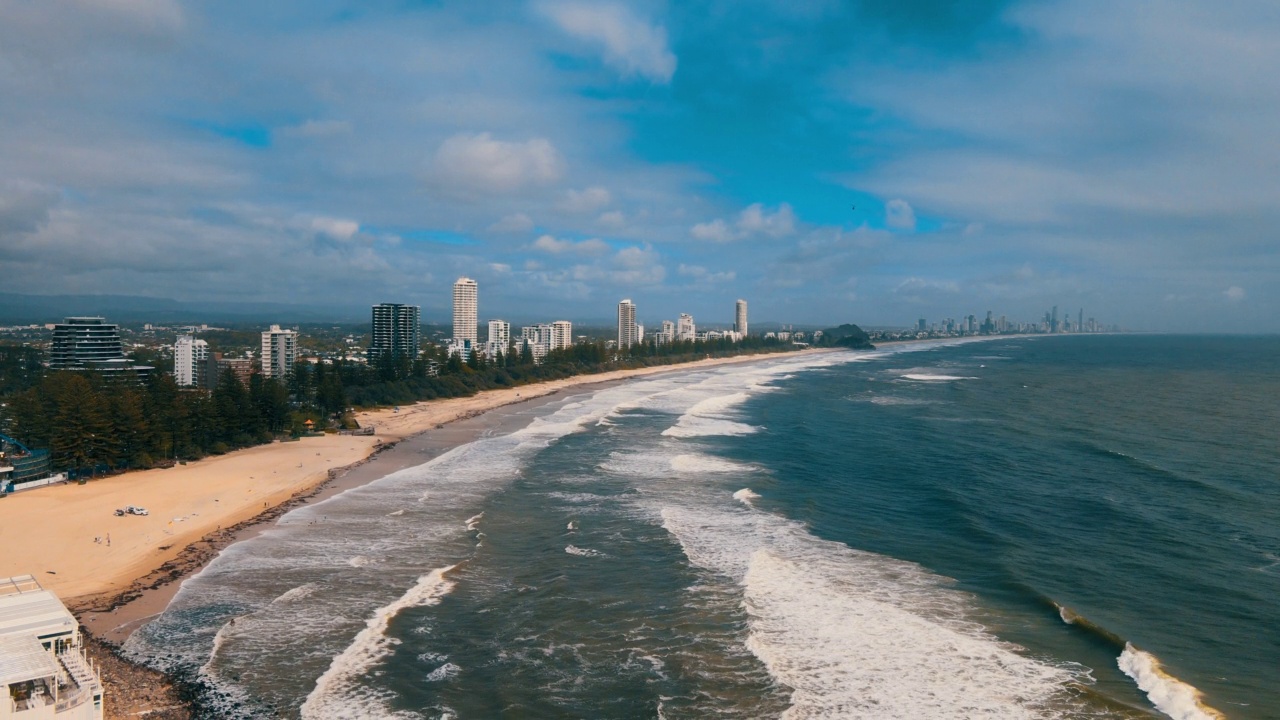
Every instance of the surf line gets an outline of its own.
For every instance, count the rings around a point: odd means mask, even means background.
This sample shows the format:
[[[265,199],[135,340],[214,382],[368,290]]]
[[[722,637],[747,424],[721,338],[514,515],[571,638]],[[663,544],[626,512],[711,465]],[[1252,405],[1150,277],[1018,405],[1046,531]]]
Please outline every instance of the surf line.
[[[461,563],[434,569],[418,579],[417,583],[398,599],[378,609],[344,651],[333,659],[328,669],[317,679],[315,688],[308,696],[300,708],[301,717],[305,720],[343,716],[342,707],[346,703],[342,692],[358,684],[358,678],[390,653],[394,644],[386,635],[390,622],[404,609],[434,605],[455,588],[456,583],[445,576],[461,566]]]

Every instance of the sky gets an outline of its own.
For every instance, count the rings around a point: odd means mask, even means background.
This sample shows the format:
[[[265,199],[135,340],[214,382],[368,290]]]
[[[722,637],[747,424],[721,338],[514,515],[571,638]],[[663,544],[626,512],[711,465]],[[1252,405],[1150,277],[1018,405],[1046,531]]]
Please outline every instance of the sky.
[[[0,292],[119,295],[360,308],[379,301],[420,304],[425,318],[445,318],[453,280],[465,274],[480,283],[480,319],[606,319],[621,298],[632,298],[648,324],[688,311],[704,323],[730,323],[735,298],[749,300],[752,321],[889,326],[975,314],[1034,322],[1050,307],[1143,331],[1280,331],[1280,81],[1280,3],[1185,1],[708,0],[700,3],[533,0],[528,2],[60,0],[0,0]]]

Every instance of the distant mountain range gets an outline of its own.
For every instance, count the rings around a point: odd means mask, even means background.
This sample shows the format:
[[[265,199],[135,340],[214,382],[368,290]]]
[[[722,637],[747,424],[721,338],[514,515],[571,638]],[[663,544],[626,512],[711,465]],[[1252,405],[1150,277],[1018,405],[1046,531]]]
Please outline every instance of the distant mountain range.
[[[167,298],[119,295],[36,295],[0,293],[0,325],[18,325],[59,322],[72,316],[100,316],[117,323],[193,324],[336,323],[369,322],[370,305],[353,306],[211,301],[207,302],[183,301]],[[517,326],[560,319],[570,319],[581,329],[612,328],[614,318],[529,317],[526,310],[523,318],[497,315]],[[752,321],[750,328],[757,333],[789,329],[810,331],[822,326]],[[429,324],[449,324],[448,310],[424,308],[422,322]],[[703,321],[698,327],[729,329],[732,323]],[[482,324],[494,315],[481,317]]]
[[[238,323],[261,322],[284,323],[307,322],[350,322],[369,319],[369,308],[335,306],[331,307],[276,303],[220,302],[188,302],[166,298],[114,295],[31,295],[0,293],[0,324],[8,325],[58,322],[70,316],[102,316],[114,322],[187,323]]]

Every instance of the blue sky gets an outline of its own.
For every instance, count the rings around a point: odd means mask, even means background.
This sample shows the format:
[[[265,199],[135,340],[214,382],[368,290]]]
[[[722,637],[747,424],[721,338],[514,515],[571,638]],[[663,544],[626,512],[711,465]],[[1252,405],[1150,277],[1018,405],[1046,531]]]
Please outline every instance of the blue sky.
[[[1280,10],[1274,3],[981,1],[869,0],[862,2],[365,2],[189,3],[172,0],[0,0],[0,261],[8,292],[149,295],[187,300],[271,301],[358,307],[381,301],[421,303],[427,316],[444,317],[452,280],[466,274],[481,283],[481,316],[521,320],[608,318],[619,298],[632,297],[649,323],[686,311],[707,322],[730,322],[734,298],[747,298],[756,321],[889,325],[987,312],[1032,321],[1053,305],[1139,330],[1280,330],[1280,152],[1279,117]]]

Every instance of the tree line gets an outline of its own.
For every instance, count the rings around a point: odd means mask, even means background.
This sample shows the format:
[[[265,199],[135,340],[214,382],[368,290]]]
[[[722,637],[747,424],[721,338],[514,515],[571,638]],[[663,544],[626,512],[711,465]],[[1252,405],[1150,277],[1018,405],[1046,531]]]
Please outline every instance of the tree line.
[[[80,475],[154,466],[203,457],[331,426],[356,427],[350,408],[408,404],[422,400],[468,396],[483,390],[511,387],[577,375],[757,352],[781,352],[794,347],[776,340],[751,337],[737,343],[729,340],[683,341],[661,344],[650,340],[619,351],[597,340],[550,352],[537,364],[527,345],[489,359],[475,352],[467,360],[430,345],[417,357],[380,357],[365,363],[346,361],[299,362],[283,382],[253,374],[246,386],[228,369],[211,392],[179,387],[170,374],[156,373],[144,382],[111,380],[87,371],[44,371],[27,347],[13,352],[0,347],[0,396],[3,400],[0,429],[30,447],[49,449],[54,469]]]

